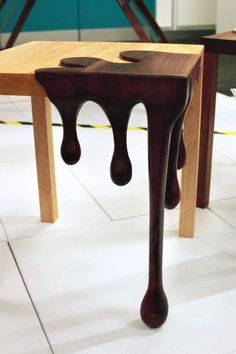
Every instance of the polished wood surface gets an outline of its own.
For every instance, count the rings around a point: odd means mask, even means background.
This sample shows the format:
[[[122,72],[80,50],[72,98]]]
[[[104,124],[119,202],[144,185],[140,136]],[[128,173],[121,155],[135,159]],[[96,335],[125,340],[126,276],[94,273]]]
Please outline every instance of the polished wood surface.
[[[218,64],[218,54],[236,55],[236,33],[232,31],[203,37],[201,43],[205,45],[204,68],[204,76],[202,94],[203,92],[202,102],[200,143],[199,162],[198,184],[197,199],[197,207],[205,208],[209,203],[212,159],[213,139],[214,132],[215,110],[217,84]]]
[[[123,62],[119,55],[120,51],[137,50],[148,50],[166,53],[192,54],[203,55],[203,47],[199,45],[166,44],[154,43],[121,43],[99,42],[61,42],[46,41],[42,42],[32,42],[9,49],[0,52],[0,94],[5,95],[26,95],[36,97],[40,96],[43,97],[48,96],[42,87],[35,79],[35,70],[44,67],[59,67],[61,59],[65,57],[85,56],[101,58],[107,60],[117,63]],[[181,224],[183,229],[181,235],[192,236],[193,232],[189,234],[189,228],[184,231],[184,220],[188,220],[183,216],[188,214],[189,210],[195,210],[195,203],[193,204],[186,198],[181,206],[183,222]],[[47,204],[51,210],[57,210],[56,204],[56,196],[50,195]],[[52,169],[48,163],[37,166],[39,170],[44,168],[46,174],[51,175]],[[185,184],[182,188],[182,194],[190,193],[189,185]],[[43,146],[38,144],[37,149],[38,155],[44,155]],[[35,126],[34,132],[36,142],[38,134],[40,135],[40,127]],[[187,164],[183,170],[183,173],[192,173]],[[51,126],[45,124],[45,128],[47,126],[47,134],[51,135]],[[52,212],[51,222],[53,223],[56,212]],[[42,107],[41,107],[43,113],[45,109],[44,101],[41,101]],[[55,195],[55,186],[51,188],[51,193]],[[49,120],[46,113],[41,119]],[[49,215],[47,209],[44,215]],[[190,113],[187,113],[186,121],[187,120]],[[192,222],[192,231],[194,228],[194,223]],[[49,156],[52,152],[49,147]],[[52,176],[51,181],[55,180]],[[189,154],[191,159],[191,150]],[[37,105],[39,108],[39,101]]]
[[[191,238],[194,234],[195,218],[195,209],[191,207],[189,208],[184,206],[196,205],[197,193],[198,173],[199,165],[198,163],[200,158],[199,155],[200,133],[201,121],[202,91],[203,69],[203,57],[201,59],[199,78],[198,84],[196,88],[195,93],[189,105],[186,115],[188,119],[185,119],[184,128],[184,139],[187,153],[186,158],[185,167],[183,168],[181,182],[181,198],[180,207],[179,230],[179,236]]]
[[[64,126],[64,137],[62,147],[63,159],[69,163],[75,163],[79,158],[81,152],[75,129],[75,119],[82,102],[88,99],[93,99],[103,107],[111,122],[114,138],[114,152],[111,164],[111,176],[114,182],[120,185],[126,184],[130,179],[132,174],[131,165],[126,144],[126,130],[131,109],[136,102],[143,101],[146,107],[148,124],[148,150],[150,197],[150,239],[148,288],[141,305],[141,317],[151,327],[158,327],[165,321],[168,311],[168,302],[163,288],[162,273],[162,256],[164,205],[171,207],[175,206],[179,199],[179,191],[176,175],[177,164],[183,165],[183,161],[177,161],[180,132],[184,115],[186,122],[187,160],[183,172],[194,180],[198,163],[197,152],[198,129],[201,87],[200,83],[201,69],[200,60],[203,54],[203,46],[162,44],[69,42],[33,42],[0,52],[0,94],[28,95],[32,97],[32,106],[41,213],[42,220],[52,222],[57,218],[57,207],[50,111],[47,96],[56,104],[62,115]],[[191,198],[184,197],[181,206],[182,226],[184,230],[185,221],[195,209],[194,190]],[[195,186],[194,181],[192,186],[187,183],[182,187],[182,194],[187,196]],[[75,62],[69,58],[61,63],[67,67],[60,67],[61,58],[86,57]],[[79,63],[83,68],[68,67]],[[50,67],[46,71],[37,69]],[[35,79],[35,70],[38,79],[41,84]],[[161,52],[154,55],[150,51]],[[167,173],[168,180],[166,193]],[[170,145],[174,147],[171,152]],[[119,57],[120,52],[125,52]],[[68,145],[68,140],[73,142]]]
[[[202,54],[204,48],[199,45],[187,45],[148,43],[123,43],[101,42],[64,42],[45,41],[41,42],[32,42],[8,49],[0,52],[0,94],[7,95],[18,95],[39,96],[37,95],[46,96],[45,92],[35,79],[34,74],[35,70],[44,67],[59,67],[61,58],[68,57],[85,56],[90,57],[96,57],[114,62],[120,63],[123,61],[119,57],[119,53],[123,51],[134,50],[146,50],[185,54]]]
[[[34,135],[35,150],[38,181],[39,197],[41,216],[41,222],[54,222],[58,217],[55,176],[54,165],[54,161],[53,144],[51,122],[51,110],[50,103],[47,97],[38,97],[32,96],[31,98]]]
[[[163,288],[162,273],[164,206],[174,207],[178,204],[180,197],[177,176],[177,159],[184,115],[199,81],[201,59],[199,55],[166,53],[150,51],[128,51],[120,53],[120,57],[129,63],[115,63],[95,57],[76,57],[61,59],[61,68],[44,68],[36,70],[35,75],[36,79],[45,89],[49,98],[61,114],[64,132],[61,150],[62,157],[67,164],[75,164],[80,158],[81,150],[76,131],[76,120],[80,109],[85,101],[92,100],[101,106],[109,119],[113,131],[114,143],[114,150],[110,169],[112,181],[120,186],[128,183],[132,175],[132,166],[128,153],[126,137],[129,118],[133,107],[138,103],[143,103],[147,111],[148,131],[149,190],[150,207],[149,248],[149,275],[148,288],[141,305],[141,317],[146,324],[155,329],[165,322],[168,311],[168,302]]]
[[[205,48],[206,52],[210,53],[221,54],[226,54],[235,55],[236,53],[236,33],[232,31],[221,33],[202,37],[202,39],[201,43],[205,45]]]
[[[201,125],[199,156],[198,185],[197,190],[197,207],[205,208],[209,204],[210,190],[211,173],[212,161],[213,143],[214,133],[215,110],[217,83],[218,59],[218,55],[216,54],[206,52],[204,58],[204,68],[203,81],[202,102]]]

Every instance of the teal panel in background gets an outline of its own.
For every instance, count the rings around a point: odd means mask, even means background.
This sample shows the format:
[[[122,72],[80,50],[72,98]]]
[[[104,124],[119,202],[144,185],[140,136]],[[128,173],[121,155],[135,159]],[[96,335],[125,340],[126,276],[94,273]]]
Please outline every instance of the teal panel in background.
[[[50,31],[57,30],[82,29],[109,28],[130,27],[129,23],[115,0],[43,0],[37,0],[24,26],[23,31]],[[22,6],[23,0],[8,0],[4,8],[0,15],[0,22],[5,25],[1,27],[3,32],[8,32],[12,29],[13,25],[16,21],[19,11],[19,3],[21,8]],[[155,0],[145,0],[145,3],[149,8],[154,15],[155,13]],[[9,16],[12,19],[9,21]]]
[[[23,28],[23,31],[41,31],[76,29],[78,28],[78,0],[36,0],[35,4]],[[25,3],[27,1],[17,0],[8,0],[4,6],[0,18],[0,20],[2,16],[2,21],[9,20],[9,16],[11,13],[11,19],[7,26],[4,26],[4,32],[11,30],[17,19],[19,15],[19,11],[18,10],[23,8],[22,3]]]
[[[56,30],[65,29],[74,29],[78,28],[78,9],[77,11],[78,4],[78,0],[36,0],[34,7],[24,27],[24,31]]]
[[[103,28],[109,28],[130,27],[129,23],[116,1],[117,0],[104,0],[100,1],[92,0],[80,0],[79,3],[80,4],[79,9],[80,10],[79,17],[80,28],[84,29]],[[145,3],[154,15],[155,13],[155,0],[146,0]]]

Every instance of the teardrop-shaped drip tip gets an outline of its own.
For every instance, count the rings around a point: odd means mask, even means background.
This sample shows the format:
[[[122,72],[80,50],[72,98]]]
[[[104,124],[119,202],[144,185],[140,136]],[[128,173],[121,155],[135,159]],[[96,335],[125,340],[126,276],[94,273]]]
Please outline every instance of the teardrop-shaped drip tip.
[[[71,165],[75,164],[79,161],[81,154],[81,150],[80,145],[77,139],[66,139],[64,137],[62,142],[61,149],[61,155],[65,163]]]
[[[111,178],[113,182],[117,185],[122,186],[128,184],[132,177],[132,166],[128,154],[126,154],[122,156],[121,155],[117,156],[116,152],[114,152],[111,164],[110,171]]]

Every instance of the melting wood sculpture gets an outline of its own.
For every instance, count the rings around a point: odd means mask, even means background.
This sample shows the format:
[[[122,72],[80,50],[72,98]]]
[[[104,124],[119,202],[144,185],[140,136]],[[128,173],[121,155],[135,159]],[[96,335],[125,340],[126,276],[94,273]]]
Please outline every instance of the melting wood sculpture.
[[[145,51],[129,51],[123,52],[119,56],[128,63],[113,63],[97,58],[89,58],[83,57],[62,59],[60,68],[47,68],[36,70],[35,75],[39,83],[43,85],[52,103],[56,106],[62,117],[64,132],[61,150],[62,157],[67,164],[74,164],[79,160],[81,151],[76,131],[76,121],[78,113],[85,101],[91,100],[99,104],[105,112],[112,127],[114,139],[114,150],[110,169],[112,181],[119,185],[124,185],[130,181],[132,173],[132,168],[128,153],[126,140],[127,128],[131,111],[134,105],[141,102],[146,106],[148,125],[148,151],[149,173],[150,213],[150,233],[149,278],[148,288],[141,305],[141,317],[148,326],[155,328],[161,326],[166,319],[168,311],[168,302],[163,288],[162,277],[162,262],[164,207],[173,208],[179,203],[180,193],[177,178],[177,166],[182,167],[184,159],[178,160],[179,144],[183,121],[185,112],[198,79],[200,59],[198,55],[179,54]]]

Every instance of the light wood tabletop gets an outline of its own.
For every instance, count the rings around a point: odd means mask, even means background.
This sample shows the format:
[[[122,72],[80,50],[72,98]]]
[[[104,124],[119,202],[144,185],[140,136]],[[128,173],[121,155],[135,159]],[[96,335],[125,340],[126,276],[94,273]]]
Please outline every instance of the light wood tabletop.
[[[203,46],[197,45],[146,43],[91,42],[35,41],[5,50],[0,52],[0,95],[20,95],[31,96],[36,158],[40,201],[41,220],[47,222],[54,222],[58,216],[55,178],[53,154],[53,147],[50,108],[50,104],[45,91],[35,79],[35,70],[41,68],[54,67],[58,67],[61,59],[67,57],[95,57],[115,62],[124,62],[119,57],[119,53],[123,51],[136,50],[146,50],[186,54],[196,54],[203,59]],[[185,142],[187,153],[187,162],[182,174],[182,193],[180,219],[180,236],[193,237],[196,195],[198,160],[200,118],[202,75],[202,64],[201,66],[199,83],[191,101],[186,115],[185,126]]]
[[[196,54],[201,55],[204,47],[200,45],[161,44],[151,43],[131,43],[109,42],[71,42],[49,41],[41,41],[39,42],[31,42],[6,50],[0,52],[0,94],[5,95],[35,95],[46,96],[45,92],[39,84],[35,81],[34,73],[36,69],[47,67],[58,67],[61,59],[65,57],[74,57],[79,56],[96,57],[114,62],[119,62],[126,63],[119,58],[119,52],[130,50],[147,50],[187,54]]]

